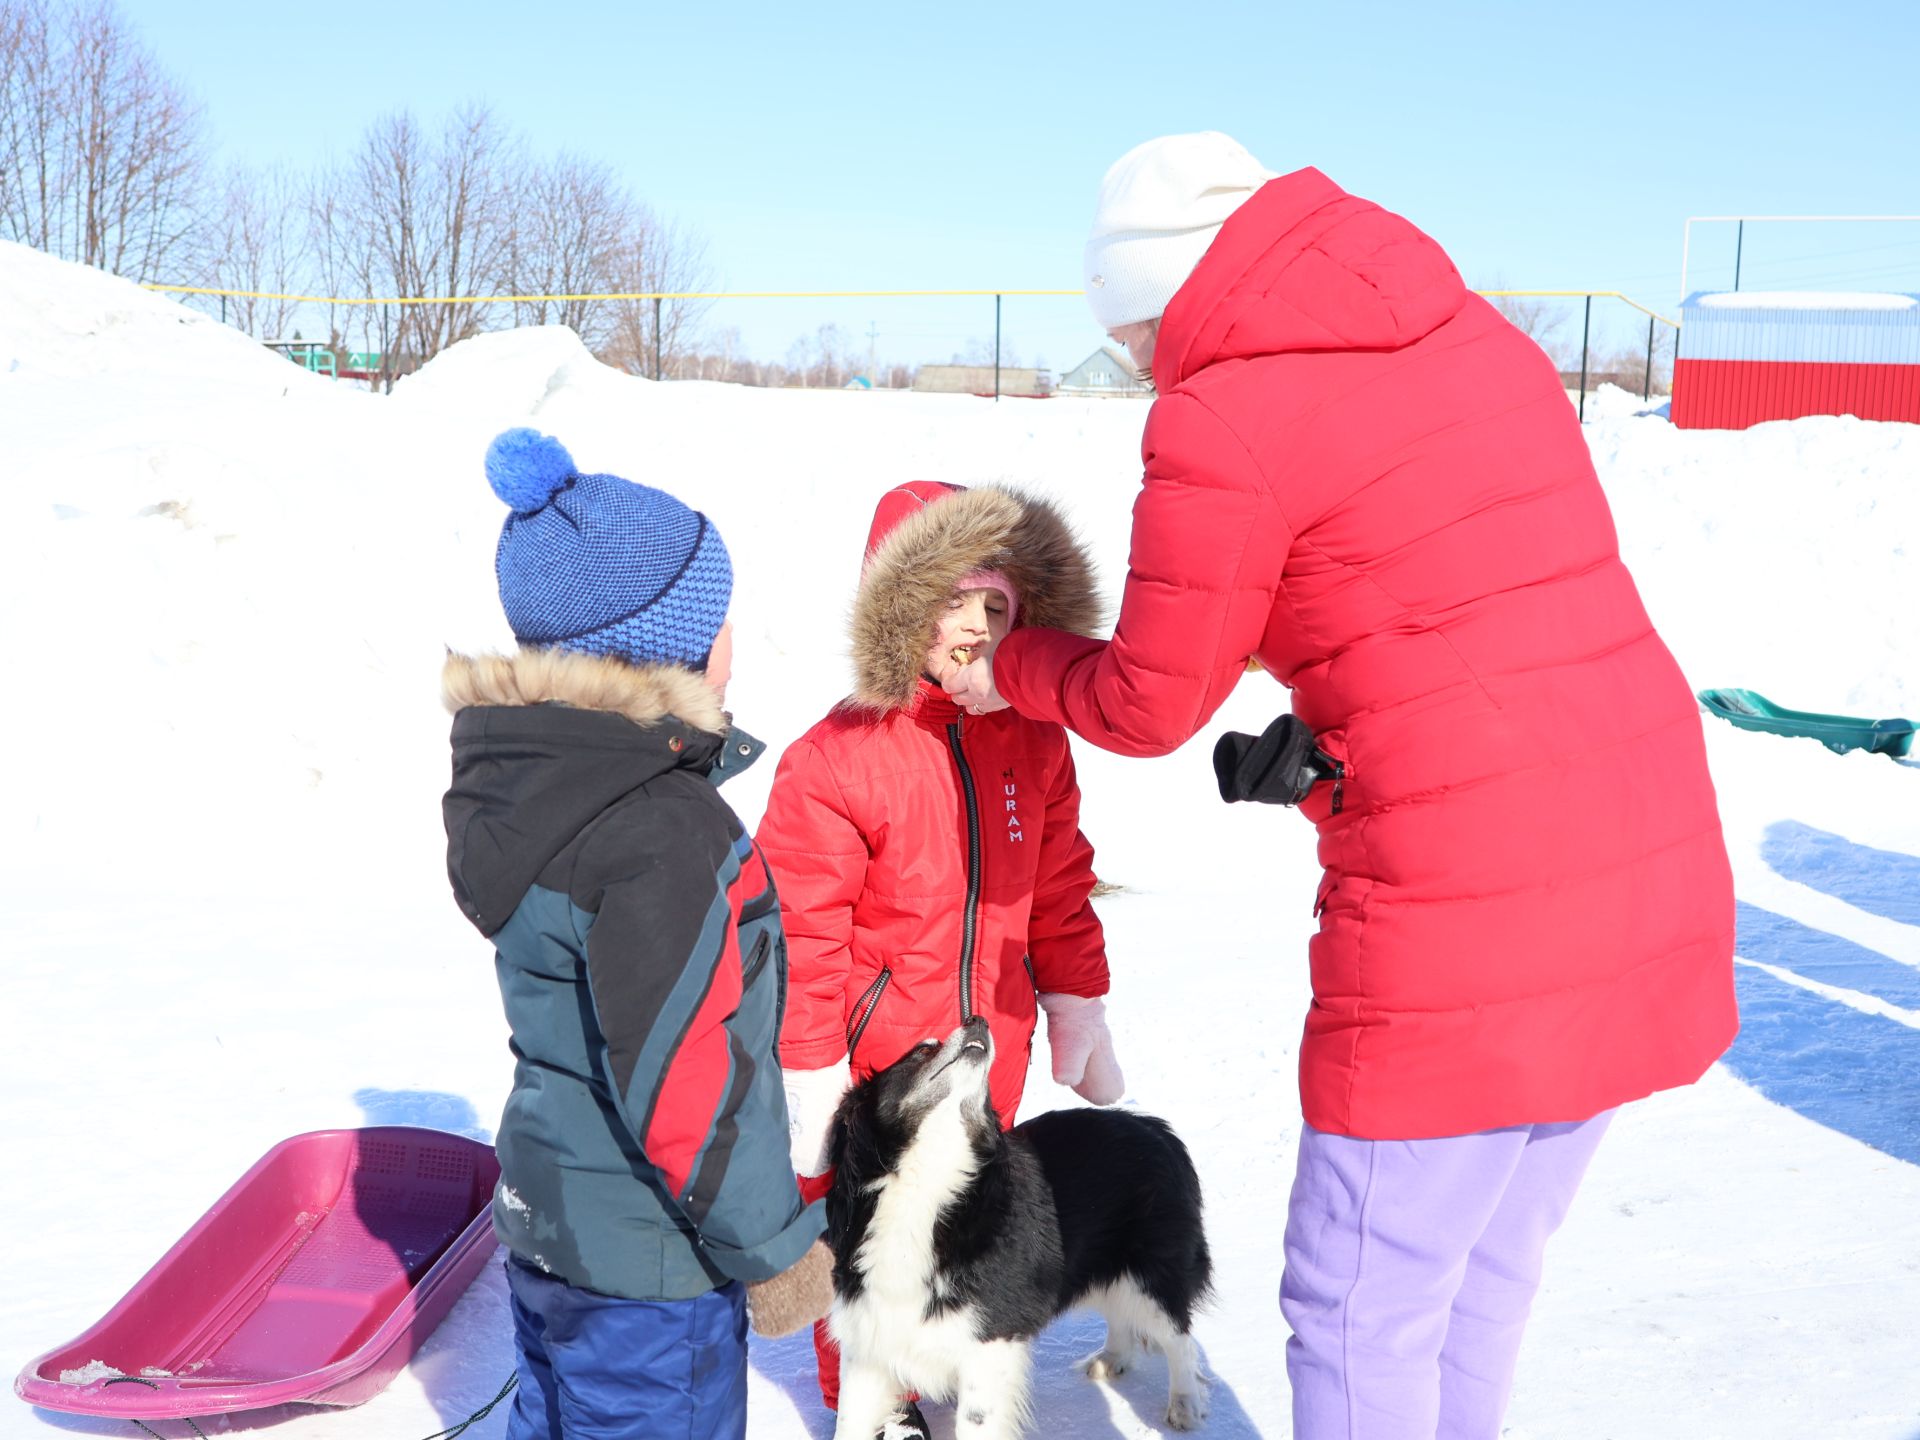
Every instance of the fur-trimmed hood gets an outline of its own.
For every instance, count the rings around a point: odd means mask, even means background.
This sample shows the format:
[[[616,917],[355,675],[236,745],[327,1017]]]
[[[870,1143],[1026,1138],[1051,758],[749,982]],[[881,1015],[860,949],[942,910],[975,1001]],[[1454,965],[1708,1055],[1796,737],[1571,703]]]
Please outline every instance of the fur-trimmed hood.
[[[1018,624],[1092,635],[1102,621],[1091,562],[1062,513],[1050,502],[1006,486],[982,486],[948,494],[903,519],[869,554],[854,604],[851,633],[855,680],[852,704],[880,711],[908,706],[918,689],[940,608],[964,577],[980,569],[1001,571],[1018,591]]]
[[[442,674],[445,701],[451,711],[452,784],[442,803],[449,841],[449,875],[462,910],[487,935],[504,925],[547,864],[603,817],[661,786],[697,784],[702,793],[752,764],[764,746],[730,726],[716,693],[694,672],[672,665],[641,667],[557,650],[523,649],[508,655],[449,656]]]
[[[643,727],[671,717],[699,730],[721,735],[729,728],[720,697],[701,675],[678,665],[639,666],[554,648],[522,648],[512,653],[475,656],[449,654],[442,672],[442,691],[445,708],[454,713],[472,706],[523,707],[557,703],[581,710],[618,714]]]

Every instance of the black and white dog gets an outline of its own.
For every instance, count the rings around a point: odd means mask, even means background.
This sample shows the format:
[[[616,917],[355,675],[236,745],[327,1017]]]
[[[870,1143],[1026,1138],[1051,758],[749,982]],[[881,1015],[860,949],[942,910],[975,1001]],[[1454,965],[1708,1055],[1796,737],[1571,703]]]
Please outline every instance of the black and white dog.
[[[1095,1380],[1121,1375],[1145,1342],[1165,1352],[1170,1376],[1169,1426],[1190,1430],[1205,1418],[1206,1401],[1189,1324],[1211,1281],[1198,1180],[1185,1147],[1162,1120],[1127,1111],[1080,1109],[1044,1113],[1003,1134],[988,1097],[991,1034],[977,1017],[941,1042],[929,1040],[848,1092],[836,1116],[830,1154],[837,1174],[827,1201],[836,1295],[829,1325],[843,1355],[836,1440],[873,1440],[909,1393],[956,1402],[957,1440],[1013,1440],[1028,1419],[1029,1343],[1059,1313],[1083,1305],[1107,1319],[1107,1344],[1082,1365]]]

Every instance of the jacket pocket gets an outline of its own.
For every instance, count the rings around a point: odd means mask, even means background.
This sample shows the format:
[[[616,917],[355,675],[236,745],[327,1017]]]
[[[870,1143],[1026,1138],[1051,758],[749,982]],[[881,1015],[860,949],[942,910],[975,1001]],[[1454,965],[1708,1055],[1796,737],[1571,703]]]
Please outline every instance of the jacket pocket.
[[[770,930],[763,928],[754,943],[742,968],[742,991],[752,984],[764,967],[774,945]]]
[[[848,1056],[850,1063],[859,1041],[871,1020],[881,998],[891,979],[891,969],[883,967],[876,978],[862,994],[854,1007],[854,1018],[848,1029]]]
[[[1332,874],[1324,874],[1317,890],[1312,913],[1316,919],[1321,916],[1333,891],[1337,888],[1338,877]]]

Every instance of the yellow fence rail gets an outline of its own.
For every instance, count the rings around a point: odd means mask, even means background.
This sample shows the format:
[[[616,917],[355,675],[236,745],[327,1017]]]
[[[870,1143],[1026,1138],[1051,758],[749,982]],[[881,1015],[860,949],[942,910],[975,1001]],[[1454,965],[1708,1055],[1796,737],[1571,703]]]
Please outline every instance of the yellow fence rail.
[[[1487,298],[1517,297],[1606,298],[1617,299],[1655,320],[1676,330],[1681,329],[1681,322],[1662,315],[1621,292],[1615,291],[1551,290],[1478,290],[1473,292]]]
[[[401,296],[379,297],[325,296],[142,282],[144,288],[158,292],[212,297],[260,299],[296,303],[350,306],[408,306],[450,304],[480,304],[642,301],[695,300],[993,297],[996,302],[996,399],[998,395],[998,325],[1000,300],[1009,297],[1056,297],[1085,296],[1081,289],[928,289],[615,292],[454,296]],[[1498,289],[1473,291],[1486,298],[1579,298],[1585,301],[1579,410],[1583,421],[1587,384],[1592,305],[1594,298],[1616,299],[1649,317],[1645,398],[1650,398],[1655,324],[1663,324],[1678,333],[1680,324],[1619,291]],[[659,378],[659,358],[656,352],[655,378]]]
[[[674,292],[622,292],[526,295],[515,294],[445,297],[332,297],[185,286],[143,282],[144,288],[168,292],[240,298],[254,298],[319,304],[376,305],[474,304],[644,300],[721,300],[725,299],[979,297],[1081,296],[1085,292],[1077,289],[927,289],[887,290]]]
[[[616,292],[484,295],[440,297],[362,297],[324,296],[143,282],[143,288],[170,293],[336,305],[405,305],[581,302],[596,301],[976,297],[1053,297],[1084,296],[1081,289],[939,289]],[[1677,330],[1680,324],[1618,291],[1476,289],[1482,297],[1613,298]]]

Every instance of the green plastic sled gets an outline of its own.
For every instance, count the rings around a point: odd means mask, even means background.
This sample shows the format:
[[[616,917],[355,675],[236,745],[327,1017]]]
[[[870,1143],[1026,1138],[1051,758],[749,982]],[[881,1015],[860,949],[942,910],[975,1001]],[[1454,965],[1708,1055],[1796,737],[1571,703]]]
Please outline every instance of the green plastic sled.
[[[1699,692],[1698,698],[1708,711],[1742,729],[1787,736],[1813,738],[1837,754],[1859,749],[1899,758],[1908,755],[1913,745],[1916,723],[1900,718],[1877,720],[1788,709],[1775,704],[1754,691],[1742,689],[1710,689]]]

